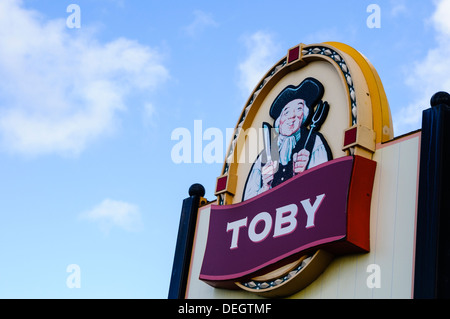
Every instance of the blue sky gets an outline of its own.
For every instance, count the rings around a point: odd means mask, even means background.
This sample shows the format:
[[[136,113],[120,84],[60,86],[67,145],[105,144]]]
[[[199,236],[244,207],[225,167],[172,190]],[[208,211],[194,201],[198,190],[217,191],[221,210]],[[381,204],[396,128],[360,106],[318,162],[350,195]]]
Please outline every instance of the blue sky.
[[[383,82],[391,108],[396,136],[420,128],[421,110],[428,108],[431,95],[440,90],[450,91],[450,22],[450,1],[387,0],[373,1],[350,0],[342,1],[171,1],[77,0],[65,1],[43,0],[0,0],[0,211],[0,298],[167,298],[181,206],[190,185],[198,181],[206,187],[208,199],[213,199],[215,181],[221,170],[222,163],[175,163],[170,153],[177,141],[170,138],[177,127],[193,131],[195,121],[201,120],[203,130],[216,128],[222,131],[234,127],[246,99],[263,74],[296,44],[335,41],[347,43],[363,53],[375,66]],[[366,21],[370,14],[366,9],[372,3],[380,8],[381,28],[368,28]],[[71,3],[79,6],[81,21],[80,28],[69,28],[66,20],[71,15],[66,10]],[[67,279],[74,273],[66,271],[69,265],[78,265],[80,288],[68,288]]]

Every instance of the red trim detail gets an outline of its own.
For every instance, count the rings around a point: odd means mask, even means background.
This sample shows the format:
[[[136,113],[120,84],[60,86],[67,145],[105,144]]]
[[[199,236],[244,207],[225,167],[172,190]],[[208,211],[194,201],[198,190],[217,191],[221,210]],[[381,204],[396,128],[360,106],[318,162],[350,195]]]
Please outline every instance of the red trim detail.
[[[353,127],[355,128],[350,129],[345,132],[344,139],[344,147],[345,147],[352,144],[356,142],[357,138],[357,127]]]
[[[347,241],[368,252],[370,251],[370,210],[376,167],[376,162],[360,156],[354,156],[354,163],[351,182],[349,192],[348,204],[347,212],[348,216],[347,227]]]
[[[226,190],[227,184],[228,175],[226,175],[219,178],[218,177],[216,188],[216,193],[219,192]]]
[[[290,49],[288,55],[288,63],[290,63],[298,59],[299,59],[300,48],[298,45],[297,47]]]

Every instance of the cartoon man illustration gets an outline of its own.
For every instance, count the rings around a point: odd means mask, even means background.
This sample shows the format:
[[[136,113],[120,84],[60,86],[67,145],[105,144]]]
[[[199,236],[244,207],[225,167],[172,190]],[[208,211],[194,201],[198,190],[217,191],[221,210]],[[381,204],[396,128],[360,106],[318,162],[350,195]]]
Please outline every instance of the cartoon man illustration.
[[[292,177],[302,172],[332,159],[331,151],[325,139],[321,133],[317,132],[327,115],[328,103],[321,101],[324,91],[323,85],[317,80],[313,78],[306,78],[297,86],[289,86],[282,90],[272,104],[269,113],[274,120],[274,128],[278,135],[276,139],[276,147],[271,145],[269,130],[269,125],[264,122],[265,149],[258,157],[251,168],[244,191],[243,200],[249,199],[282,183]],[[314,108],[320,102],[315,112]],[[311,129],[307,128],[311,122]]]

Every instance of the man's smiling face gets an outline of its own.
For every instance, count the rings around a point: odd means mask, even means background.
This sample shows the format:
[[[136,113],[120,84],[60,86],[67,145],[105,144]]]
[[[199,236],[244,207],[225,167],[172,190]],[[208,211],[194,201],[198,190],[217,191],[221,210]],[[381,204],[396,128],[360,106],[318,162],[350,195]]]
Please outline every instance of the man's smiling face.
[[[304,109],[306,106],[305,101],[301,99],[295,99],[287,104],[283,109],[280,115],[279,130],[280,134],[287,136],[289,136],[293,134],[299,130],[303,120],[304,113]]]

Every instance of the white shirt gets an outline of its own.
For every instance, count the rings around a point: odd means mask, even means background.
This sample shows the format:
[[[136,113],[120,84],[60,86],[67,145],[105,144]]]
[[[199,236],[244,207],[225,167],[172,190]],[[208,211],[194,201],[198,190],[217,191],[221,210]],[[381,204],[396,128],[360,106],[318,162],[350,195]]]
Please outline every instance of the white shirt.
[[[264,192],[264,189],[262,187],[262,180],[261,173],[262,169],[261,164],[261,155],[257,157],[257,158],[252,168],[248,178],[247,183],[245,187],[243,200],[246,200],[258,195],[259,194]],[[328,161],[328,154],[326,149],[321,138],[317,134],[313,148],[313,149],[310,155],[310,161],[307,167],[307,169],[317,166]]]

